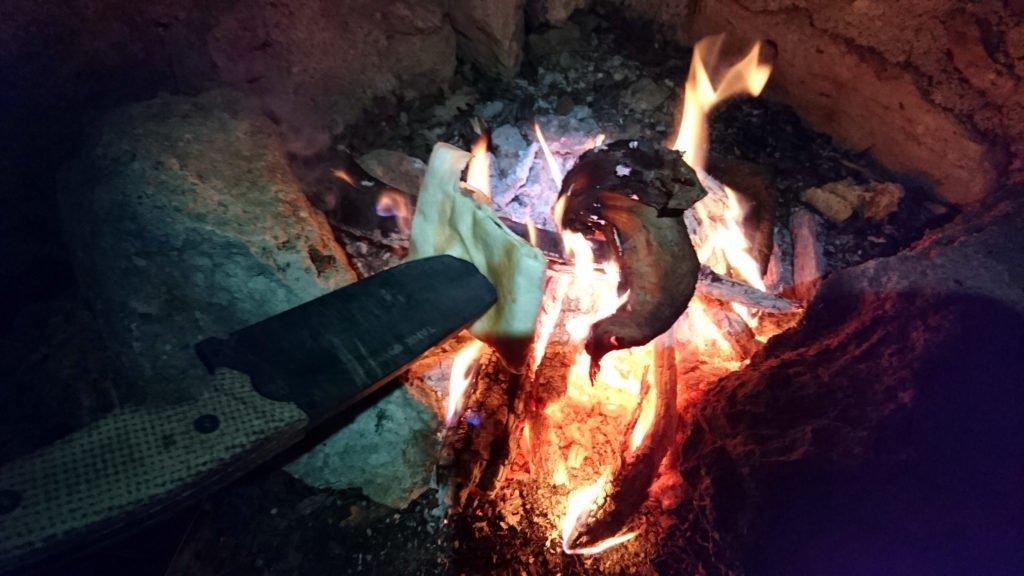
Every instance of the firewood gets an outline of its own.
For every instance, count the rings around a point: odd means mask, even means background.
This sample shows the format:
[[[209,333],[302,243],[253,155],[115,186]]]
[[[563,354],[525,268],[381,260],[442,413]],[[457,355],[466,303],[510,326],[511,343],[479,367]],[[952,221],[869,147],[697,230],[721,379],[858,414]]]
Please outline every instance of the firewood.
[[[478,371],[465,403],[464,415],[456,426],[448,432],[443,445],[438,467],[439,480],[447,489],[448,503],[456,509],[471,507],[477,494],[491,493],[502,479],[516,442],[515,430],[521,425],[523,412],[522,397],[522,375],[513,373],[493,350],[488,349],[481,357]]]
[[[587,548],[622,533],[630,520],[648,499],[650,488],[657,476],[660,465],[671,447],[676,434],[678,415],[676,408],[676,371],[671,333],[656,339],[655,352],[654,381],[648,392],[655,395],[650,399],[655,402],[653,417],[649,428],[638,446],[632,446],[632,425],[622,442],[618,466],[609,480],[603,497],[588,511],[580,515],[565,545],[571,549]],[[634,417],[634,425],[639,418],[639,410]]]
[[[760,346],[753,332],[747,323],[738,313],[731,309],[730,302],[716,300],[709,298],[703,298],[705,312],[719,330],[720,334],[730,345],[738,358],[744,359],[752,356]]]
[[[772,253],[766,271],[764,280],[767,288],[770,293],[778,295],[791,288],[793,284],[793,253],[792,238],[788,230],[780,227],[775,229]]]
[[[796,297],[805,302],[810,300],[814,295],[821,280],[825,273],[825,261],[823,245],[821,235],[821,227],[816,216],[807,210],[798,208],[792,215],[790,221],[790,227],[793,243],[793,259],[794,293]]]
[[[696,289],[702,295],[721,301],[737,303],[749,308],[767,312],[784,314],[798,311],[802,308],[799,303],[759,290],[744,283],[718,274],[709,268],[701,266]]]

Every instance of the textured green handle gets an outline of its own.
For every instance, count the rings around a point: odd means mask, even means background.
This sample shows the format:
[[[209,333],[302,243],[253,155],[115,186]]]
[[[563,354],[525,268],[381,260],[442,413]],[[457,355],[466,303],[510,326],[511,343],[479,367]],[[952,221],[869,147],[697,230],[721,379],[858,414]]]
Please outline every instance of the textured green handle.
[[[244,373],[220,369],[211,379],[207,392],[196,401],[172,406],[130,408],[116,412],[55,444],[0,468],[0,572],[58,551],[72,548],[172,505],[198,496],[241,475],[297,439],[307,424],[307,415],[292,403],[271,401],[256,393]]]

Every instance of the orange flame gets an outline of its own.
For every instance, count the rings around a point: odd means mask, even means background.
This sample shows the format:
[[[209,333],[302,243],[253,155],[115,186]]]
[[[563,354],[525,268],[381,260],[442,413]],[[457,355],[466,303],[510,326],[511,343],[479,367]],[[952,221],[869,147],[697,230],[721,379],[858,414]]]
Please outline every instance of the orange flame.
[[[376,213],[382,217],[394,217],[399,230],[404,234],[408,235],[411,229],[412,213],[412,209],[408,198],[402,193],[392,189],[385,189],[379,194],[376,205]]]
[[[763,44],[758,41],[743,59],[723,73],[717,86],[713,86],[710,74],[720,58],[724,35],[717,35],[702,39],[695,45],[689,73],[685,86],[683,112],[678,134],[672,148],[683,153],[684,158],[695,170],[703,171],[706,166],[708,139],[707,121],[710,111],[719,103],[729,98],[743,94],[757,96],[761,93],[771,73],[771,65],[761,62]]]
[[[445,422],[446,426],[451,426],[455,421],[465,393],[472,379],[483,349],[483,342],[475,340],[456,353],[452,366],[448,392],[447,407]]]
[[[721,274],[732,276],[760,290],[765,290],[762,271],[750,252],[752,248],[741,227],[746,213],[736,192],[712,178],[705,172],[708,152],[708,118],[714,107],[724,100],[740,95],[759,96],[771,75],[771,65],[762,61],[763,44],[759,42],[738,62],[717,74],[724,36],[718,35],[702,39],[695,45],[689,73],[684,89],[683,107],[679,129],[672,148],[681,152],[685,161],[693,167],[710,195],[695,205],[694,210],[701,232],[692,239],[701,262]],[[692,309],[689,338],[704,339],[730,348],[716,326],[708,320],[700,302],[691,303]],[[751,326],[757,326],[757,317],[744,307],[734,304],[733,309]],[[712,81],[713,73],[719,78],[717,83]]]
[[[488,138],[486,134],[481,134],[476,140],[472,146],[471,151],[472,156],[469,163],[467,171],[466,183],[479,191],[488,197],[491,197],[490,172],[490,157],[488,151]]]
[[[562,522],[562,533],[563,551],[568,554],[594,555],[634,538],[638,532],[630,532],[609,538],[589,547],[579,548],[571,548],[569,544],[573,538],[580,518],[597,507],[607,494],[609,473],[605,471],[596,482],[573,491],[569,496],[567,510]]]

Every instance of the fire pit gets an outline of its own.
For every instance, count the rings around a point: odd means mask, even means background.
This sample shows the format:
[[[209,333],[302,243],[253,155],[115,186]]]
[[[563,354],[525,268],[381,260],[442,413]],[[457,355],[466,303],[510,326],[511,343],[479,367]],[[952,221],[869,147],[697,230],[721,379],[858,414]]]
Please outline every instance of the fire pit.
[[[71,289],[38,299],[51,319],[11,323],[11,335],[31,324],[42,351],[19,371],[7,403],[12,441],[3,443],[5,464],[124,408],[183,405],[204,392],[179,384],[202,371],[191,346],[405,262],[445,253],[472,262],[496,287],[497,305],[463,331],[419,358],[389,386],[253,474],[133,538],[39,568],[65,574],[70,563],[104,565],[112,554],[141,559],[139,573],[195,574],[244,573],[590,574],[935,573],[1017,573],[1020,568],[1020,381],[1024,323],[1018,137],[1012,124],[1021,58],[1016,9],[975,5],[965,19],[928,1],[916,8],[942,13],[951,63],[932,58],[934,31],[921,14],[899,16],[930,31],[908,54],[863,14],[898,15],[871,2],[778,9],[735,0],[707,6],[686,2],[529,2],[346,5],[348,11],[238,7],[209,17],[218,24],[201,35],[219,79],[151,99],[128,95],[102,104],[99,118],[45,136],[75,142],[57,176],[27,164],[23,174],[56,189]],[[359,40],[337,68],[312,45],[344,52],[339,37]],[[865,26],[864,39],[846,40],[848,20]],[[39,385],[71,374],[86,385]],[[189,43],[171,34],[176,55]]]

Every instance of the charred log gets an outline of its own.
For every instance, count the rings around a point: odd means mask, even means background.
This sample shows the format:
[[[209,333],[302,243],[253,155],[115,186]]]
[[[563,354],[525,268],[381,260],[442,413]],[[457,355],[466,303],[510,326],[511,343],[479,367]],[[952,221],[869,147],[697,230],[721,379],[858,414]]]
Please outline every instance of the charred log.
[[[500,483],[513,447],[514,432],[521,426],[523,410],[522,399],[522,376],[509,370],[495,351],[488,350],[482,356],[474,385],[466,402],[464,415],[445,440],[439,464],[440,483],[447,485],[449,503],[456,509],[471,508],[478,495],[489,493]]]
[[[658,474],[661,463],[672,446],[677,428],[678,414],[676,408],[676,371],[672,338],[667,335],[656,342],[653,384],[642,397],[628,434],[622,441],[620,462],[608,485],[603,499],[587,512],[579,517],[565,545],[572,550],[586,549],[622,533],[630,520],[648,500],[649,491]],[[634,437],[635,427],[644,422],[642,406],[648,402],[654,402],[649,428],[639,441]]]
[[[717,300],[736,303],[752,309],[779,314],[786,314],[801,311],[802,307],[799,303],[771,294],[764,292],[746,284],[718,274],[709,268],[701,267],[698,278],[696,290],[703,295]]]

